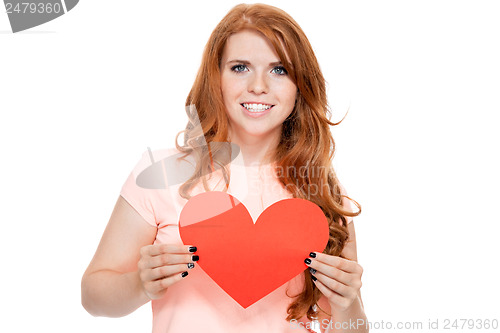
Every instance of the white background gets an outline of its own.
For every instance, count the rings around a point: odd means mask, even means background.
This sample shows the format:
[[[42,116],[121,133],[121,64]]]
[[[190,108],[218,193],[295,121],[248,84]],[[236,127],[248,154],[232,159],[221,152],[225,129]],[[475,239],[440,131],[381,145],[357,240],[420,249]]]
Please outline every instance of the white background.
[[[361,204],[363,212],[356,220],[359,262],[364,268],[362,293],[368,319],[373,322],[421,321],[426,328],[429,319],[473,318],[500,318],[498,274],[499,199],[498,124],[500,108],[499,1],[265,1],[284,9],[296,19],[310,39],[329,85],[329,99],[336,122],[351,108],[342,124],[332,129],[338,147],[334,160],[336,170],[349,195]],[[126,177],[148,146],[154,150],[173,146],[174,135],[185,127],[184,102],[200,63],[202,51],[212,29],[237,1],[81,1],[73,10],[58,19],[25,32],[11,34],[7,14],[0,12],[0,141],[1,149],[0,222],[2,318],[0,332],[50,331],[55,332],[145,332],[151,331],[151,311],[149,303],[127,317],[116,319],[91,317],[80,304],[80,279],[92,257]]]

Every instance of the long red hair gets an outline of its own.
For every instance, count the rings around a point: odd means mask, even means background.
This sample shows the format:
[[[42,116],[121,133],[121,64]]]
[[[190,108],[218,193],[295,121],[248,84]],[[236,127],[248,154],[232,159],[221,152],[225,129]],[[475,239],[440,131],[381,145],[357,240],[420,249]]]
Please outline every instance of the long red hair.
[[[339,125],[329,120],[331,113],[327,104],[326,84],[312,48],[306,36],[298,24],[285,11],[272,6],[261,4],[240,4],[231,9],[213,31],[204,50],[201,65],[192,88],[186,100],[187,112],[190,120],[185,130],[178,134],[184,133],[184,142],[182,146],[176,142],[177,149],[188,155],[193,154],[197,160],[196,171],[192,178],[180,187],[179,194],[185,198],[190,198],[189,192],[201,178],[208,191],[205,175],[213,169],[213,161],[224,154],[227,145],[214,143],[227,141],[228,135],[228,119],[222,97],[220,82],[220,63],[225,45],[229,36],[243,29],[253,29],[260,32],[271,42],[288,74],[298,89],[296,104],[291,114],[283,123],[280,141],[275,151],[276,173],[279,180],[294,197],[307,199],[318,205],[329,221],[330,237],[324,252],[331,255],[340,256],[348,237],[346,216],[358,216],[362,209],[357,202],[341,194],[340,185],[331,164],[335,149],[335,143],[330,131],[330,126]],[[287,320],[298,319],[305,315],[310,319],[318,318],[317,303],[321,295],[311,279],[310,271],[306,269],[304,289],[299,295],[293,295],[293,300],[289,306]],[[358,212],[351,212],[342,206],[343,197],[352,200],[358,208]],[[223,163],[219,163],[227,185],[230,175]],[[211,145],[209,150],[204,144],[204,140]]]

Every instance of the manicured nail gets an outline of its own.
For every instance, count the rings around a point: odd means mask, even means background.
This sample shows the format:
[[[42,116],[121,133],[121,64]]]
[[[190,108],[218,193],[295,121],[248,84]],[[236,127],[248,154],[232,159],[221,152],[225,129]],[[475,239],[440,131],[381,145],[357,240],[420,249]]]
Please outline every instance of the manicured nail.
[[[199,260],[199,256],[197,255],[193,255],[192,257],[192,261],[198,261]]]
[[[311,264],[312,261],[308,258],[303,261],[308,265]]]
[[[308,255],[312,258],[316,258],[316,254],[313,252],[312,252]]]
[[[313,268],[308,269],[310,270],[311,274],[315,274],[317,271]]]
[[[181,276],[182,277],[184,278],[185,277],[188,275],[188,272],[186,271],[182,273]]]
[[[190,246],[189,248],[189,252],[192,252],[193,253],[197,251],[197,247],[195,246]]]
[[[313,281],[316,281],[318,279],[316,277],[312,275],[311,277]]]
[[[190,269],[194,268],[194,263],[188,263],[187,265],[188,269]]]

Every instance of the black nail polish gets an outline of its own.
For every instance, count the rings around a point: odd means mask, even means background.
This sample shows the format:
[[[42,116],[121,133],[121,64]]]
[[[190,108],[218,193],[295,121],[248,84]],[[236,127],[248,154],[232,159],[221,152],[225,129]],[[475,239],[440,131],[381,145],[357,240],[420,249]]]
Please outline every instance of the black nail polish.
[[[316,254],[313,252],[312,252],[308,255],[312,258],[316,258]]]
[[[182,273],[181,276],[182,277],[184,278],[185,277],[188,275],[188,272],[186,271]]]
[[[310,270],[311,274],[315,274],[317,271],[313,268],[308,269]]]
[[[190,246],[189,248],[189,252],[192,252],[193,253],[197,251],[197,247],[195,246]]]
[[[303,261],[308,265],[311,264],[311,260],[308,258]]]
[[[316,281],[318,279],[316,277],[312,275],[311,277],[313,281]]]
[[[193,255],[192,257],[192,261],[198,261],[199,260],[199,256],[197,255]]]
[[[190,269],[194,268],[194,263],[188,263],[187,265],[188,269]]]

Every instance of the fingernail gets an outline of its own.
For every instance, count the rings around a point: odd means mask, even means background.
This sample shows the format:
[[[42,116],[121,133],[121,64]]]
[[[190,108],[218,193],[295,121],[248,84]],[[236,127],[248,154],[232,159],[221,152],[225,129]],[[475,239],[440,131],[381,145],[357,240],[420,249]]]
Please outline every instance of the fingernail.
[[[313,252],[312,252],[308,255],[312,258],[316,258],[316,254]]]
[[[197,251],[197,247],[195,246],[190,246],[189,248],[189,252],[192,252],[193,253]]]
[[[312,261],[308,258],[303,261],[308,265],[311,264]]]
[[[188,269],[190,269],[194,268],[194,263],[188,263],[187,265]]]
[[[310,270],[311,274],[315,274],[316,272],[317,271],[313,268],[310,268]]]
[[[192,257],[192,261],[198,261],[199,260],[199,256],[197,255],[193,255]]]
[[[188,275],[188,272],[186,271],[182,273],[181,276],[182,277],[184,278],[185,277]]]
[[[312,275],[311,277],[313,281],[316,281],[318,279],[316,277]]]

